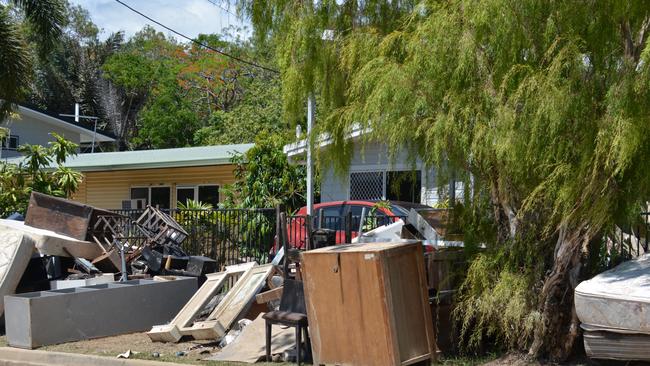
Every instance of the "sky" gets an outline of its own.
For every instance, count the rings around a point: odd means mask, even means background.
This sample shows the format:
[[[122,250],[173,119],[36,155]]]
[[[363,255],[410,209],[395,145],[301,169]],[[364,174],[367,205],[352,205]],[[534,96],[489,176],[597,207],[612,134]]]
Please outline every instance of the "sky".
[[[219,33],[222,28],[226,28],[230,25],[242,27],[249,24],[235,17],[236,12],[233,7],[229,8],[230,13],[226,11],[227,7],[226,1],[222,0],[121,0],[125,3],[159,22],[188,36],[194,38],[201,33]],[[131,36],[142,28],[146,24],[152,25],[166,35],[170,32],[156,25],[113,0],[67,0],[73,4],[79,5],[88,10],[93,21],[103,32],[99,37],[104,39],[113,32],[124,31],[127,37]],[[246,38],[249,34],[250,30],[246,30],[239,35]]]

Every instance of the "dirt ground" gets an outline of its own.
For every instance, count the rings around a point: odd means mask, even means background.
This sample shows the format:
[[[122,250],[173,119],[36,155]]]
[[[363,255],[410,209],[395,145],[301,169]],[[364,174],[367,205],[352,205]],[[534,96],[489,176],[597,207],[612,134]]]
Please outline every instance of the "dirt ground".
[[[218,345],[209,341],[197,341],[193,340],[176,343],[170,343],[152,342],[144,332],[73,342],[42,347],[38,350],[48,351],[95,355],[99,356],[114,357],[130,349],[132,354],[131,358],[190,364],[197,364],[209,366],[242,365],[246,364],[231,362],[202,361],[219,351]],[[291,365],[288,363],[259,363],[255,365]],[[0,346],[8,346],[4,335],[0,340]],[[177,355],[177,352],[183,352],[183,355]],[[154,351],[160,355],[154,356]]]
[[[202,361],[219,351],[218,345],[209,341],[197,341],[193,340],[176,343],[168,343],[152,342],[145,333],[130,334],[68,343],[43,347],[39,350],[94,355],[109,357],[114,357],[129,350],[133,353],[131,358],[210,366],[241,365],[247,364],[231,362]],[[556,364],[529,360],[524,354],[509,354],[500,356],[492,355],[477,357],[458,357],[442,358],[438,364],[448,366],[551,366]],[[573,361],[561,364],[568,366],[607,366],[611,365],[624,366],[634,366],[647,365],[647,363],[627,362],[593,361],[583,357]],[[295,365],[290,363],[259,363],[255,365],[268,366],[282,366]],[[2,336],[0,340],[0,347],[7,346],[6,337]],[[158,357],[154,357],[154,352],[159,353]],[[183,355],[177,355],[177,352],[183,352]]]

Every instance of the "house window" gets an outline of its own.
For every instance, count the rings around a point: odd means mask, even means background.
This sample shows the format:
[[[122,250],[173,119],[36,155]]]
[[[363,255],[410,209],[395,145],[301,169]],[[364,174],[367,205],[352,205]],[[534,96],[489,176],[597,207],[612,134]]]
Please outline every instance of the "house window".
[[[380,200],[384,198],[384,171],[376,171],[374,172],[355,172],[350,174],[350,200]]]
[[[215,185],[200,185],[198,188],[198,201],[200,202],[212,204],[211,205],[216,208],[219,203],[219,186]]]
[[[195,187],[177,187],[176,191],[177,197],[177,206],[180,204],[186,205],[188,200],[195,200]]]
[[[219,203],[219,185],[198,185],[196,186],[177,186],[176,191],[177,205],[181,203],[186,204],[187,200],[192,200],[204,203],[211,204],[215,209]]]
[[[156,186],[152,187],[131,187],[130,198],[133,200],[137,199],[141,199],[145,200],[147,204],[162,209],[169,209],[171,206],[171,188],[168,186]]]
[[[412,202],[420,202],[421,192],[421,171],[391,171],[387,172],[386,187],[386,197],[388,200]]]
[[[382,200],[386,199],[413,202],[415,203],[420,202],[421,180],[421,171],[383,171],[361,172],[354,172],[350,174],[350,200]]]
[[[150,187],[150,201],[152,206],[157,207],[161,209],[169,209],[171,206],[171,187]]]
[[[19,144],[19,137],[16,135],[11,135],[7,138],[2,139],[2,148],[4,149],[11,150],[15,150],[18,148]]]

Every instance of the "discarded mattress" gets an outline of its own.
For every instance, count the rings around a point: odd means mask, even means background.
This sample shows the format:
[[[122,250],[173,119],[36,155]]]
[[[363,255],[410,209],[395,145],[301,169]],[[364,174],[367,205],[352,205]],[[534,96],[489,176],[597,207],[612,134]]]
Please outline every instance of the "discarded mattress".
[[[575,290],[575,305],[577,316],[584,325],[611,331],[624,331],[638,333],[650,333],[650,255],[648,254],[623,263],[616,267],[579,284]]]
[[[0,230],[0,317],[4,311],[4,303],[2,300],[4,296],[13,294],[27,266],[34,251],[34,243],[30,237],[17,230],[5,229]]]
[[[629,360],[650,361],[650,352],[647,351],[650,347],[650,335],[646,334],[636,334],[623,331],[615,332],[607,331],[584,324],[581,326],[584,331],[583,335],[585,351],[588,357],[599,359]]]
[[[27,225],[23,222],[19,221],[0,219],[0,232],[7,230],[16,230],[21,232],[32,239],[36,248],[40,254],[45,255],[62,256],[67,257],[71,256],[89,259],[94,259],[102,255],[104,251],[97,243],[79,240],[71,237],[56,233],[53,231],[37,228]]]

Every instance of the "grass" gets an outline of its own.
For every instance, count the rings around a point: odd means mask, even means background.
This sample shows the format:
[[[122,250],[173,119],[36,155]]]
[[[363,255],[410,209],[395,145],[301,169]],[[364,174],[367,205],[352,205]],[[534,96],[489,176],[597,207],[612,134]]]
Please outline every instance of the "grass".
[[[443,357],[439,360],[438,365],[451,366],[472,366],[481,365],[486,363],[497,359],[499,355],[493,354],[482,356],[461,356]]]

